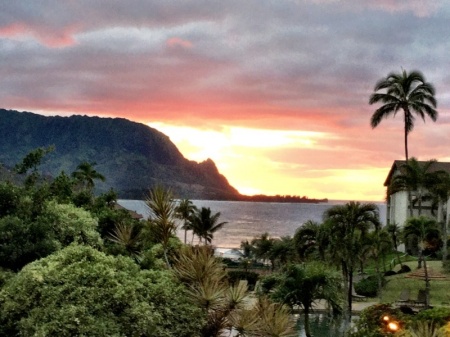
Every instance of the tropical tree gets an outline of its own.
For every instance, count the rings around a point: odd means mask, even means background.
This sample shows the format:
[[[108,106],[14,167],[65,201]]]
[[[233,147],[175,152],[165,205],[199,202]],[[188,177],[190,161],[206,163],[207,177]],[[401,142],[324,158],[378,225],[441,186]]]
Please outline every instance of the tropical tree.
[[[186,245],[187,239],[187,231],[192,229],[191,222],[191,220],[192,216],[197,208],[196,207],[192,202],[191,200],[187,199],[182,199],[177,206],[175,212],[175,216],[183,221],[183,226],[180,228],[184,229],[185,233],[184,238],[184,242]]]
[[[431,171],[431,167],[437,162],[434,158],[425,162],[419,162],[414,156],[401,166],[399,175],[395,176],[392,180],[390,188],[390,194],[400,190],[404,190],[408,191],[410,216],[413,216],[413,205],[418,203],[418,212],[420,217],[422,211],[422,202],[432,199],[430,191],[438,181],[438,176],[436,171]],[[415,195],[413,201],[412,197],[412,191]]]
[[[38,167],[41,165],[43,160],[46,155],[54,151],[54,146],[50,146],[46,148],[40,147],[35,149],[28,153],[22,160],[22,161],[15,166],[15,171],[19,174],[27,174],[27,172],[31,170],[31,174],[26,177],[25,182],[25,186],[30,187],[34,185],[38,179],[39,175],[37,171]]]
[[[444,216],[444,206],[448,201],[450,197],[450,174],[444,171],[436,172],[436,183],[431,187],[430,191],[433,197],[433,204],[436,205],[437,203],[437,220],[440,224],[441,222],[443,248],[442,246],[442,261],[445,266],[445,264],[447,259],[448,251],[447,243],[448,239],[448,232],[447,228],[448,224],[448,216]],[[448,215],[449,211],[446,210]]]
[[[152,228],[152,232],[156,237],[155,239],[161,243],[163,247],[165,260],[168,267],[170,267],[169,259],[167,255],[170,241],[171,238],[176,236],[177,226],[175,220],[175,215],[176,205],[171,190],[158,185],[149,191],[149,193],[146,199],[146,204],[152,212],[152,214],[149,219],[149,224]]]
[[[278,261],[279,265],[283,266],[284,265],[294,262],[297,258],[293,239],[289,236],[285,236],[278,239],[274,241],[272,247],[269,253],[270,259],[274,261]]]
[[[415,115],[419,116],[425,121],[426,115],[433,121],[437,121],[438,113],[436,109],[437,102],[434,96],[435,92],[434,86],[430,83],[426,82],[422,73],[418,71],[412,71],[409,73],[404,70],[400,73],[391,73],[385,78],[383,78],[377,82],[374,88],[374,92],[370,97],[369,104],[382,103],[382,106],[377,109],[373,114],[371,118],[371,125],[373,129],[378,126],[383,118],[396,115],[399,110],[403,110],[404,128],[405,160],[408,161],[408,134],[413,130],[415,118]]]
[[[273,256],[271,256],[271,251],[273,247],[275,239],[271,238],[268,232],[261,234],[261,236],[259,237],[255,237],[251,242],[252,249],[256,258],[256,259],[260,259],[265,261],[268,260],[270,261],[272,270],[274,270],[275,266],[275,262],[273,258]]]
[[[325,261],[325,257],[326,249],[328,245],[329,241],[329,237],[326,224],[320,224],[314,221],[308,220],[300,227],[296,231],[294,237],[294,244],[298,254],[301,260],[306,260],[310,255],[314,258],[318,258],[323,261]]]
[[[95,185],[95,180],[105,181],[105,177],[100,173],[94,169],[96,162],[90,163],[86,161],[79,164],[76,169],[72,174],[73,179],[74,178],[83,186],[89,191],[92,191]]]
[[[396,223],[392,223],[392,224],[387,225],[385,229],[390,235],[392,241],[393,247],[395,251],[400,265],[402,265],[402,262],[399,255],[398,248],[399,242],[402,235],[402,231],[400,227]]]
[[[334,313],[340,312],[341,308],[340,304],[341,300],[340,294],[342,294],[341,288],[342,280],[335,272],[330,270],[324,263],[316,263],[296,264],[288,266],[282,274],[280,282],[272,294],[273,298],[282,302],[288,305],[292,308],[297,305],[304,310],[304,319],[305,333],[307,337],[311,337],[309,319],[309,315],[315,302],[321,299],[326,300],[332,308]]]
[[[206,322],[199,330],[202,337],[214,337],[223,336],[227,329],[237,331],[237,337],[257,337],[264,336],[283,337],[294,336],[294,324],[286,307],[272,302],[265,298],[258,299],[255,305],[249,306],[249,293],[245,284],[241,283],[233,285],[228,284],[227,273],[220,261],[213,256],[212,250],[205,246],[196,247],[186,246],[181,249],[179,256],[175,260],[174,270],[180,281],[186,285],[188,290],[188,298],[197,306],[201,308],[206,316]]]
[[[210,208],[203,207],[199,210],[195,210],[192,216],[191,220],[191,224],[193,232],[199,237],[201,243],[203,239],[205,245],[211,242],[214,236],[214,233],[221,229],[228,222],[218,222],[221,215],[220,211],[214,214],[213,215]]]
[[[362,203],[352,201],[344,205],[337,205],[328,209],[325,213],[325,219],[330,227],[330,231],[334,234],[330,238],[329,250],[335,264],[341,267],[344,283],[344,291],[346,295],[348,319],[351,317],[352,301],[353,273],[358,263],[358,257],[362,248],[363,239],[368,233],[370,228],[376,228],[379,224],[379,214],[377,206],[372,203]]]
[[[425,251],[427,241],[434,237],[439,237],[439,231],[437,222],[433,219],[423,216],[417,217],[409,218],[406,223],[404,229],[404,234],[405,238],[412,236],[416,236],[418,240],[419,256],[419,268],[421,268],[421,262],[423,261],[425,277],[426,289],[426,305],[429,306],[429,290],[430,286],[426,261],[424,254],[424,249]]]
[[[142,241],[142,234],[140,226],[134,223],[128,223],[122,222],[116,224],[114,228],[107,238],[110,241],[117,245],[124,253],[134,258],[138,263],[141,259]]]

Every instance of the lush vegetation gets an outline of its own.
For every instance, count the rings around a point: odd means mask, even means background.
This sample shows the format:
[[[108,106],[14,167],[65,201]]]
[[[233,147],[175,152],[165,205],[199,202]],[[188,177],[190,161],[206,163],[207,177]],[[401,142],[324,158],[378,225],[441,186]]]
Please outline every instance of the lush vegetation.
[[[38,148],[25,156],[0,182],[0,335],[47,336],[201,336],[208,337],[221,336],[225,331],[234,329],[242,336],[293,336],[295,332],[288,308],[265,297],[251,298],[247,285],[227,273],[220,259],[214,258],[210,243],[216,231],[220,230],[226,223],[219,220],[221,213],[214,213],[208,208],[197,210],[188,200],[184,204],[175,202],[170,189],[157,186],[149,190],[146,202],[153,214],[148,220],[137,220],[126,210],[116,207],[116,193],[112,191],[96,196],[94,192],[96,183],[107,178],[91,163],[81,162],[71,174],[61,173],[53,179],[43,175],[39,167],[53,149]],[[202,245],[195,247],[183,245],[175,235],[179,221],[202,240]],[[258,275],[253,274],[254,284]]]

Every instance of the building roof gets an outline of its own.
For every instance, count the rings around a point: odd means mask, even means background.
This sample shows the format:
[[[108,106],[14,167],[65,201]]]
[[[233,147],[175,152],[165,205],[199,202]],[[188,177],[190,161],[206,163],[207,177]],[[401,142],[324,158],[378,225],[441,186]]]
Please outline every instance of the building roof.
[[[395,160],[392,165],[392,166],[384,183],[384,186],[388,186],[391,182],[393,175],[395,171],[400,170],[401,167],[406,164],[406,160]],[[450,175],[450,162],[441,162],[435,161],[437,162],[432,163],[430,167],[429,172],[444,171],[448,172]],[[425,164],[429,161],[417,161],[421,164]]]
[[[124,210],[128,211],[132,218],[138,220],[143,219],[143,216],[140,214],[132,210],[128,209],[117,203],[114,204],[114,209],[119,210]]]

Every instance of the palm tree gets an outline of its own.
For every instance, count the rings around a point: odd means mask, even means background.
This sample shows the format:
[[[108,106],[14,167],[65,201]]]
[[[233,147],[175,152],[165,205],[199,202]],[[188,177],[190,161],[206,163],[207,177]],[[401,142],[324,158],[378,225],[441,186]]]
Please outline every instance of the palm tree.
[[[445,266],[448,254],[447,250],[448,232],[447,228],[449,215],[448,217],[449,212],[447,208],[447,214],[448,215],[444,216],[443,211],[444,207],[442,206],[449,201],[450,195],[450,174],[444,171],[436,172],[436,183],[431,187],[430,191],[433,197],[434,203],[438,205],[437,208],[437,220],[440,224],[441,222],[443,247],[442,248],[442,261]]]
[[[375,92],[370,96],[369,104],[381,103],[384,104],[374,112],[371,118],[371,125],[373,129],[378,126],[383,118],[386,118],[392,115],[395,116],[399,110],[403,110],[404,122],[405,159],[408,161],[408,143],[407,138],[409,133],[413,130],[415,117],[414,114],[420,116],[424,121],[427,115],[432,121],[436,121],[438,116],[437,108],[437,102],[434,96],[435,92],[434,86],[430,83],[426,82],[422,73],[418,71],[412,71],[409,73],[404,70],[400,73],[391,73],[385,78],[378,81],[374,89]]]
[[[418,206],[419,217],[422,211],[422,201],[431,200],[431,196],[430,191],[437,182],[437,177],[436,172],[431,172],[431,168],[437,161],[433,159],[424,162],[420,162],[415,158],[413,157],[400,167],[400,172],[401,174],[394,177],[391,183],[390,189],[390,193],[394,193],[400,190],[408,190],[410,216],[413,217],[413,206],[416,202]],[[412,192],[416,193],[413,201],[412,199]]]
[[[77,166],[77,170],[72,173],[72,177],[76,179],[81,184],[85,186],[88,191],[92,191],[95,185],[94,181],[96,180],[105,181],[105,177],[94,169],[96,162],[90,163],[86,161],[81,163]]]
[[[439,236],[439,232],[438,227],[436,220],[423,216],[415,217],[408,219],[404,229],[404,234],[405,238],[413,235],[417,237],[418,241],[419,255],[419,269],[421,266],[420,262],[423,261],[424,267],[425,278],[426,286],[426,305],[429,306],[429,289],[430,287],[426,262],[426,260],[423,254],[425,247],[426,242],[428,238]]]
[[[294,244],[298,254],[301,260],[306,260],[309,255],[316,251],[319,251],[319,256],[323,261],[324,257],[323,251],[324,250],[320,251],[322,245],[319,241],[320,237],[321,226],[319,223],[309,220],[296,230],[294,237]]]
[[[311,337],[309,318],[309,314],[312,309],[314,302],[320,299],[326,300],[331,306],[335,313],[341,311],[340,303],[341,297],[338,295],[342,293],[340,287],[342,283],[340,278],[336,273],[331,271],[324,263],[309,263],[301,265],[297,264],[288,266],[282,275],[282,279],[280,283],[276,288],[272,296],[276,299],[292,307],[299,306],[304,310],[304,317],[305,333],[307,337]]]
[[[393,247],[396,253],[400,266],[402,266],[402,264],[401,259],[399,255],[398,248],[399,240],[402,234],[401,229],[396,223],[393,223],[386,226],[386,230],[390,235],[392,241]]]
[[[206,244],[211,243],[214,233],[222,228],[228,222],[222,222],[218,223],[221,213],[219,212],[211,215],[211,208],[202,207],[200,210],[196,210],[192,216],[191,224],[193,232],[200,238],[200,242],[204,239]]]
[[[271,251],[274,245],[274,239],[270,237],[268,232],[261,234],[261,236],[260,237],[256,237],[251,241],[252,249],[257,259],[261,259],[265,261],[268,260],[271,262],[271,269],[274,270],[275,266],[275,262],[273,258],[273,256],[271,256]]]
[[[196,207],[192,202],[191,200],[187,199],[183,199],[181,200],[180,200],[178,205],[176,208],[176,214],[175,212],[176,217],[182,220],[183,220],[183,226],[180,228],[184,229],[185,233],[184,238],[184,242],[186,245],[187,239],[187,231],[192,229],[191,222],[191,220],[192,216],[197,208]]]
[[[153,234],[157,235],[156,239],[161,242],[164,250],[164,256],[167,265],[170,269],[170,265],[167,254],[169,246],[169,241],[171,238],[176,236],[177,227],[175,221],[175,211],[176,205],[172,193],[170,189],[165,189],[159,185],[149,191],[149,194],[146,199],[146,204],[153,213],[148,222],[153,225]]]
[[[361,252],[363,245],[363,239],[367,234],[371,227],[377,228],[380,223],[378,209],[376,205],[372,203],[362,203],[352,201],[344,205],[337,205],[328,209],[324,215],[332,234],[330,238],[329,251],[336,264],[340,265],[344,281],[344,291],[346,295],[348,320],[351,316],[352,300],[353,272],[357,265],[358,261],[358,256]]]

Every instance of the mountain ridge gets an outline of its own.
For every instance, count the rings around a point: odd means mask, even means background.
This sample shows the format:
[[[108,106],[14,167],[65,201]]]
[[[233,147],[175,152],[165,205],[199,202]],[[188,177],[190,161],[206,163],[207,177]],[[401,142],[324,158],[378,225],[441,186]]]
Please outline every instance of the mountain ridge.
[[[72,173],[82,161],[96,162],[95,169],[107,178],[106,182],[97,183],[98,191],[103,192],[111,188],[115,189],[121,198],[143,198],[150,188],[159,183],[172,189],[176,197],[194,199],[213,199],[232,200],[240,197],[239,193],[218,170],[211,158],[199,163],[186,159],[167,135],[149,126],[122,118],[109,118],[75,115],[67,117],[57,116],[44,116],[30,112],[0,109],[0,163],[11,167],[18,163],[27,153],[36,148],[54,145],[55,149],[41,166],[43,172],[55,176],[62,171]]]

